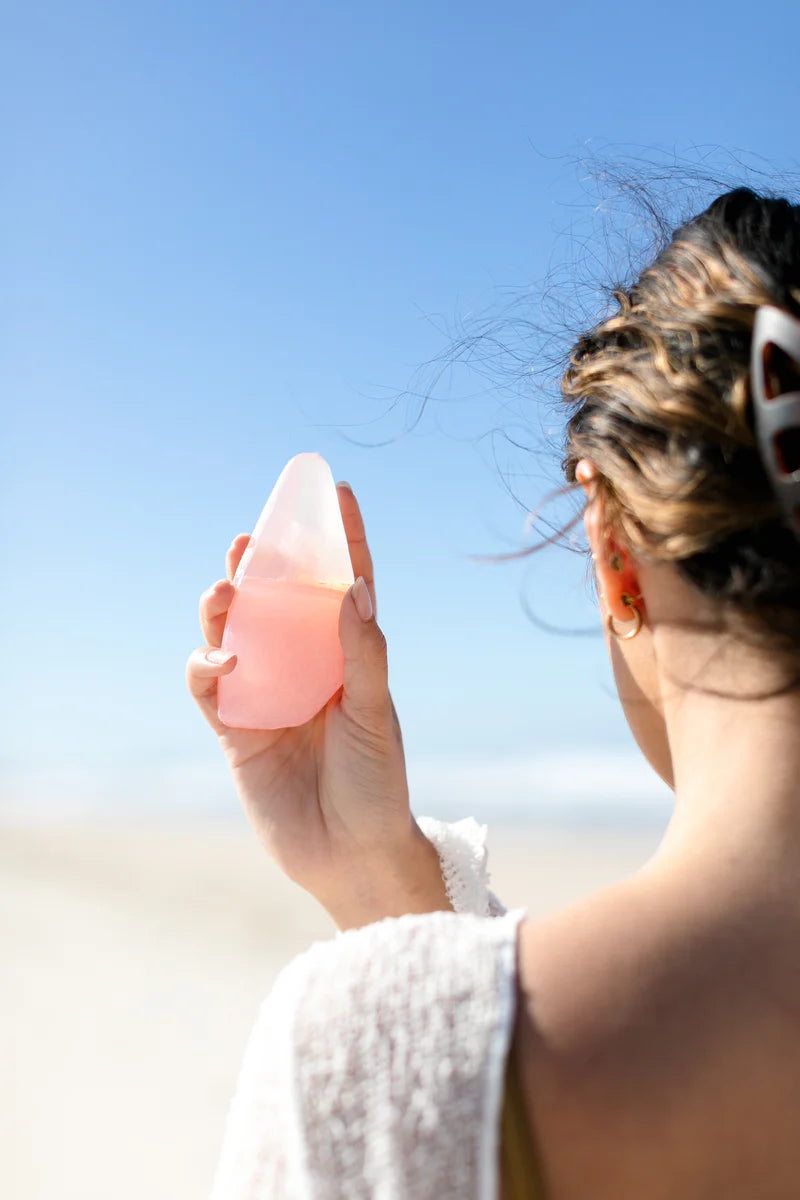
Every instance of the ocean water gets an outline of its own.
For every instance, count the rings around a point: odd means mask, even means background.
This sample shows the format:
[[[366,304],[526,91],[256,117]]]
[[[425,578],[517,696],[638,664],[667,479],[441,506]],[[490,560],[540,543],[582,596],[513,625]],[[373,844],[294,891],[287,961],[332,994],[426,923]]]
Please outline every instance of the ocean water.
[[[636,750],[596,748],[577,752],[569,749],[531,755],[447,755],[411,758],[407,762],[412,811],[449,820],[470,816],[489,825],[516,825],[533,822],[666,825],[671,810],[672,794]],[[224,759],[220,753],[192,760],[113,761],[95,762],[78,760],[42,765],[0,765],[0,820],[35,824],[85,819],[126,820],[244,820]]]

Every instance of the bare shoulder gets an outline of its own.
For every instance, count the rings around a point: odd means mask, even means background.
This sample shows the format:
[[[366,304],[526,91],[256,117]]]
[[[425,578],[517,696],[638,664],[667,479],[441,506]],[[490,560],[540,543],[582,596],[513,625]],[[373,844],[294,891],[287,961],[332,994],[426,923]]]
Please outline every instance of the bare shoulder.
[[[796,1150],[796,1130],[800,1115],[800,1055],[797,1022],[786,1021],[795,993],[800,1006],[800,981],[771,968],[781,958],[753,938],[693,915],[689,907],[671,903],[647,880],[636,876],[545,919],[523,921],[518,936],[518,1002],[513,1045],[549,1200],[660,1197],[792,1195],[800,1162]],[[776,1174],[776,1188],[764,1191],[763,1168],[770,1161]]]

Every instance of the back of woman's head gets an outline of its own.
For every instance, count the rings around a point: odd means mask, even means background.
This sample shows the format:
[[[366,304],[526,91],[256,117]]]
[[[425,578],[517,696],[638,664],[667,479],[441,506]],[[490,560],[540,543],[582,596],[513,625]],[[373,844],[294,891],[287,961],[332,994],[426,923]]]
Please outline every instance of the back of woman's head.
[[[750,376],[750,355],[755,314],[760,305],[778,306],[800,319],[800,206],[779,198],[768,198],[742,186],[723,195],[673,233],[671,241],[631,287],[614,289],[617,310],[577,340],[562,380],[562,396],[570,407],[562,468],[571,483],[581,457],[595,463],[609,527],[643,560],[673,563],[684,579],[718,602],[725,627],[779,652],[800,668],[800,542],[784,518],[761,456],[755,431]],[[772,360],[777,392],[800,389],[800,365],[778,354]],[[800,468],[800,434],[794,433],[782,445],[788,470]]]

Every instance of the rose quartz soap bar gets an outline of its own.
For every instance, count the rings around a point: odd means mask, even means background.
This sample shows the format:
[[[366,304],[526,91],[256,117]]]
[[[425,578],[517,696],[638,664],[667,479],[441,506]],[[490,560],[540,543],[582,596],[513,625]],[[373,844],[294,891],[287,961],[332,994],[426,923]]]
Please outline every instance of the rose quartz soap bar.
[[[238,661],[232,672],[218,679],[218,715],[225,725],[238,728],[271,730],[304,724],[320,710],[343,684],[343,654],[338,633],[341,603],[354,578],[334,481],[328,463],[317,453],[303,453],[292,458],[282,472],[258,520],[233,580],[236,589],[222,637],[222,648],[237,653]]]

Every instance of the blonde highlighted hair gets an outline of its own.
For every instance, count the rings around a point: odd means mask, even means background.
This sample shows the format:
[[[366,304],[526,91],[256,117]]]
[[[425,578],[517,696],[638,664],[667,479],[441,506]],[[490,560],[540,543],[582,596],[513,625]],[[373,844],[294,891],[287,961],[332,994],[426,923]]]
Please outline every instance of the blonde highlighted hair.
[[[783,518],[759,453],[753,421],[749,366],[754,314],[762,303],[782,307],[800,319],[800,205],[739,188],[718,197],[706,210],[685,223],[631,287],[614,289],[615,311],[576,340],[560,385],[568,413],[561,466],[568,481],[575,484],[575,467],[582,457],[596,464],[609,525],[635,555],[649,561],[672,562],[686,579],[705,594],[721,601],[726,624],[788,654],[800,666],[800,542]],[[800,388],[800,364],[784,361],[782,389]],[[797,460],[789,466],[800,467],[800,445],[791,445]]]

